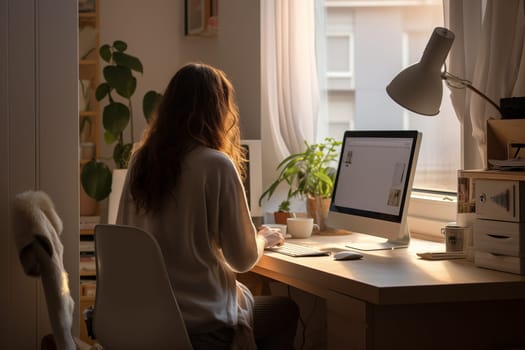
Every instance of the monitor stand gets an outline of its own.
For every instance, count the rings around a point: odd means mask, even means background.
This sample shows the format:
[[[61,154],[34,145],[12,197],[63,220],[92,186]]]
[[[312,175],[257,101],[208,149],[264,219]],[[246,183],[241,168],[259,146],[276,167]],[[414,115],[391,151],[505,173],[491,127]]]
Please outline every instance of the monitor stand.
[[[357,242],[353,242],[345,244],[346,247],[358,250],[365,251],[386,250],[390,250],[402,248],[408,248],[410,237],[407,229],[405,234],[402,239],[394,241],[393,240],[377,241]]]
[[[388,240],[384,242],[361,242],[349,243],[344,246],[354,249],[363,251],[386,250],[390,250],[402,248],[408,248],[408,243],[402,243],[398,241],[392,241]]]

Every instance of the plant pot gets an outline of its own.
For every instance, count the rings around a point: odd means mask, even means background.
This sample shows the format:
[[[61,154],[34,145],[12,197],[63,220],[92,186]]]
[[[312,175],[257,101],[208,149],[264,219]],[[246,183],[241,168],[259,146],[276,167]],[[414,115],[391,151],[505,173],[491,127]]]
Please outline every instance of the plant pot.
[[[112,183],[111,192],[108,199],[108,224],[115,224],[119,206],[121,196],[127,172],[127,169],[114,169],[112,176]]]
[[[291,213],[278,211],[279,212],[274,212],[274,220],[276,224],[280,224],[285,225],[287,224],[287,218],[291,217]]]
[[[319,230],[323,231],[327,230],[326,221],[325,223],[327,217],[331,201],[331,198],[325,198],[317,196],[318,197],[307,197],[307,216],[314,218],[314,223],[319,225]]]

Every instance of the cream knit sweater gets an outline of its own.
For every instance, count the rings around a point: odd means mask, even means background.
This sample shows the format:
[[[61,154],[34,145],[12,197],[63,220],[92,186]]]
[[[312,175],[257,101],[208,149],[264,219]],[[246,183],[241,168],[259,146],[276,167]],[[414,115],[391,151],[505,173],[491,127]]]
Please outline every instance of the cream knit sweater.
[[[253,343],[253,335],[251,331],[251,318],[253,299],[247,288],[238,285],[235,279],[235,272],[246,272],[254,266],[262,254],[263,246],[256,238],[256,230],[252,222],[242,182],[231,160],[223,152],[203,147],[197,147],[185,158],[182,174],[176,187],[172,192],[159,213],[138,214],[129,192],[128,177],[125,182],[116,223],[139,227],[149,232],[155,236],[163,253],[169,276],[189,333],[197,333],[206,332],[226,325],[231,326],[240,325],[237,341],[248,345],[242,348],[250,348]]]

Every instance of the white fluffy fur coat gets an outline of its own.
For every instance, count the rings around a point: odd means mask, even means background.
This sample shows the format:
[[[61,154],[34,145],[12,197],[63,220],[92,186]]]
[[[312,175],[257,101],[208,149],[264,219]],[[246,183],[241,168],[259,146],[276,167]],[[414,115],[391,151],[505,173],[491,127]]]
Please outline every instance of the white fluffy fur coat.
[[[20,260],[24,270],[27,275],[41,278],[46,299],[49,316],[56,344],[59,350],[70,350],[77,349],[71,333],[74,303],[69,290],[68,277],[63,264],[63,246],[59,237],[63,228],[62,222],[55,211],[53,203],[47,194],[41,191],[27,191],[16,196],[13,208],[13,233]]]

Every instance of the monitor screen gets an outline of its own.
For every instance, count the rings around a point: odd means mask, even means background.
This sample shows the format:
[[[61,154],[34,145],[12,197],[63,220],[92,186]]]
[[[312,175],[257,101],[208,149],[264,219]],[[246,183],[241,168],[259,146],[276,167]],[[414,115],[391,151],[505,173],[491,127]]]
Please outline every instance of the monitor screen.
[[[420,143],[421,135],[418,131],[346,131],[343,140],[331,205],[326,224],[332,227],[372,235],[387,239],[377,245],[377,241],[351,246],[355,248],[365,250],[405,247],[408,245],[409,235],[406,223],[407,211]]]

